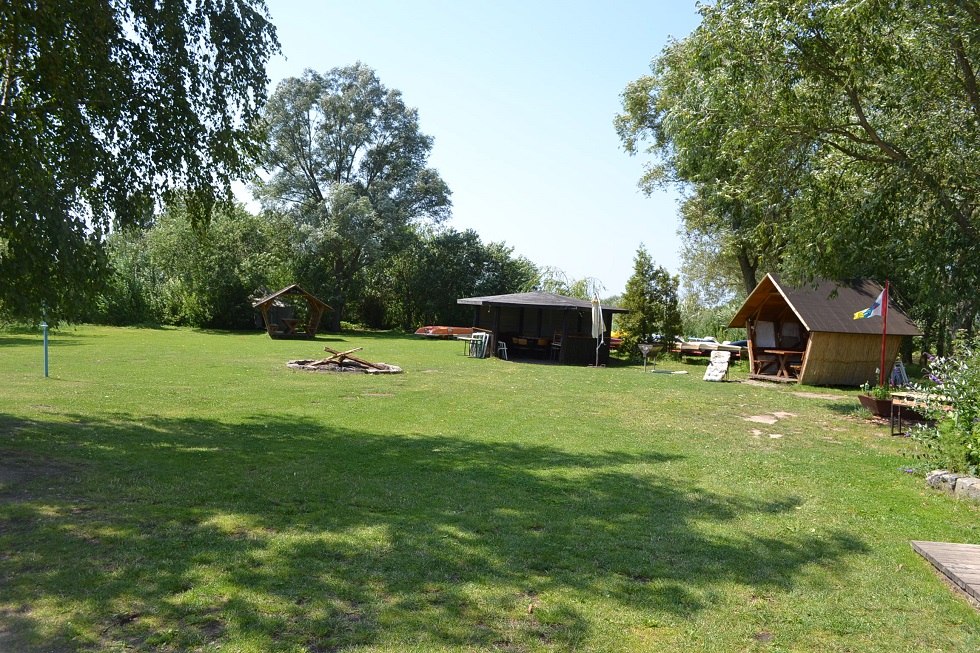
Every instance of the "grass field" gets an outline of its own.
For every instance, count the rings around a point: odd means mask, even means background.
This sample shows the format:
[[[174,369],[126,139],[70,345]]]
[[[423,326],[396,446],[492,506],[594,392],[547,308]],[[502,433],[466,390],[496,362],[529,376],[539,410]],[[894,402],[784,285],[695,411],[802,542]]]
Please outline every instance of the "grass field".
[[[980,651],[980,613],[949,589],[909,547],[910,539],[980,543],[980,508],[925,489],[908,442],[859,417],[854,391],[701,382],[702,366],[668,363],[690,375],[643,374],[637,365],[592,369],[468,359],[459,343],[360,333],[302,341],[273,341],[262,334],[82,327],[61,329],[51,338],[51,377],[43,378],[40,336],[0,332],[0,651],[842,651]],[[311,374],[286,369],[286,359],[319,356],[323,347],[364,347],[363,357],[400,365],[406,373],[392,376]],[[788,412],[773,425],[744,421],[743,417]]]

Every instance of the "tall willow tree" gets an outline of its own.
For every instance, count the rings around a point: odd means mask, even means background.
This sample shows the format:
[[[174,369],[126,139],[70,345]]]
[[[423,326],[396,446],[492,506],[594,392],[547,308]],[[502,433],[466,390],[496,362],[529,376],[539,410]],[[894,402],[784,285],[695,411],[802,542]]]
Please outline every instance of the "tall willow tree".
[[[980,220],[976,195],[980,187],[980,88],[976,73],[980,60],[980,5],[974,0],[941,0],[934,2],[723,0],[702,8],[703,23],[687,38],[671,43],[654,62],[651,74],[631,84],[624,93],[624,111],[616,123],[628,151],[653,154],[644,184],[679,183],[702,205],[695,228],[720,237],[722,256],[748,255],[747,263],[779,270],[800,282],[815,276],[834,278],[861,276],[894,279],[926,322],[969,324],[979,309],[974,289],[980,281]]]
[[[49,319],[75,317],[104,276],[104,236],[111,225],[124,226],[144,222],[157,201],[179,190],[199,223],[206,221],[215,200],[230,198],[230,182],[251,168],[246,154],[256,145],[248,129],[264,100],[267,81],[264,64],[279,47],[262,0],[216,0],[153,2],[130,0],[19,0],[0,4],[0,190],[0,313],[28,319],[47,313]]]
[[[359,63],[320,74],[309,70],[300,78],[285,79],[276,89],[265,112],[269,141],[262,158],[265,175],[256,185],[256,192],[266,209],[281,212],[294,219],[302,236],[296,244],[302,279],[333,307],[334,328],[338,327],[347,303],[357,296],[367,268],[409,240],[409,225],[442,222],[450,213],[450,191],[439,175],[426,164],[433,140],[420,130],[417,111],[405,105],[400,91],[386,89],[372,69]]]

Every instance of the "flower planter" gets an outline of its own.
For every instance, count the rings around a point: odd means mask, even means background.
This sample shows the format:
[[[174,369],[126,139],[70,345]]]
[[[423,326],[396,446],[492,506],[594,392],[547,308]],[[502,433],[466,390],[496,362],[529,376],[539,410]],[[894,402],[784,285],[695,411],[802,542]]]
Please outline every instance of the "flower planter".
[[[891,413],[892,399],[878,399],[868,395],[857,395],[862,406],[868,410],[874,415],[878,417],[890,417]]]

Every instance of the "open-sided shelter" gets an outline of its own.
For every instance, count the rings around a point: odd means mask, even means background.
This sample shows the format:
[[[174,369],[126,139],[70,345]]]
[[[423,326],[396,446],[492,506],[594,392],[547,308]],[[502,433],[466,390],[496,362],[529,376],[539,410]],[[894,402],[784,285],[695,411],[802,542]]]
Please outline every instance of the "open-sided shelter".
[[[473,306],[473,327],[489,331],[492,335],[492,351],[498,351],[497,343],[502,342],[506,344],[509,357],[550,359],[566,365],[586,365],[595,363],[597,340],[591,336],[592,305],[590,301],[544,292],[521,293],[457,299],[458,304]],[[614,313],[629,313],[627,309],[601,306],[607,344]],[[607,364],[609,355],[609,346],[602,346],[599,352],[599,364]]]
[[[782,284],[774,274],[767,274],[748,297],[731,321],[729,327],[747,329],[751,377],[784,381],[797,381],[811,385],[859,385],[865,382],[877,383],[882,341],[882,317],[876,317],[854,320],[852,314],[871,306],[882,290],[881,286],[867,280],[845,283],[822,281],[815,285],[797,288]],[[903,337],[921,335],[920,331],[902,311],[889,301],[885,348],[886,376],[897,356]]]
[[[315,337],[324,312],[331,309],[328,305],[296,284],[294,284],[261,298],[253,302],[253,308],[260,310],[268,335],[273,338],[302,338],[311,339]],[[293,307],[283,300],[293,297],[297,297],[305,301],[308,307],[305,323],[294,317]]]

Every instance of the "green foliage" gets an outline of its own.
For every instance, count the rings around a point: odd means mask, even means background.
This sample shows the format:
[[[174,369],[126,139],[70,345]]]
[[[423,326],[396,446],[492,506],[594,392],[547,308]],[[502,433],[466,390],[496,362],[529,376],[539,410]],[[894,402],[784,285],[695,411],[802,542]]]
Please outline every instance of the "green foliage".
[[[917,389],[926,393],[928,397],[925,402],[929,416],[937,422],[935,426],[927,425],[913,431],[913,436],[923,445],[925,458],[934,466],[965,473],[980,474],[980,342],[967,340],[958,342],[955,350],[950,356],[933,358],[929,365],[929,378],[935,385],[918,385]]]
[[[886,385],[879,385],[877,384],[872,386],[869,382],[866,382],[861,385],[861,389],[864,394],[878,400],[883,400],[891,398],[892,390],[890,386]]]
[[[541,291],[590,301],[594,294],[600,294],[604,288],[597,278],[587,277],[580,279],[572,279],[561,269],[547,265],[538,272],[536,281],[533,283],[533,287]]]
[[[289,275],[283,264],[288,260],[287,245],[281,224],[250,214],[240,205],[217,211],[204,231],[195,228],[183,203],[172,203],[148,231],[129,230],[112,235],[109,240],[110,259],[113,270],[107,291],[100,296],[94,320],[114,324],[158,323],[217,328],[249,328],[254,326],[251,299],[269,288],[275,289],[288,284]]]
[[[747,292],[760,265],[796,282],[814,278],[892,278],[929,332],[973,325],[980,304],[973,290],[980,282],[980,209],[978,203],[980,98],[975,74],[980,61],[980,6],[975,1],[909,2],[784,2],[776,0],[727,0],[701,5],[702,23],[689,37],[670,43],[652,65],[652,73],[627,87],[617,127],[628,150],[654,155],[643,184],[682,183],[686,188],[685,227],[690,232],[717,239],[713,251],[740,270]]]
[[[655,336],[670,344],[681,331],[681,319],[678,307],[678,279],[672,276],[661,266],[655,266],[646,248],[641,245],[638,249],[634,261],[634,272],[628,280],[621,302],[621,307],[629,310],[629,314],[621,315],[617,321],[618,327],[624,334],[621,351],[633,358],[639,357],[640,353],[637,345],[642,342],[648,342]]]
[[[147,230],[131,227],[111,234],[106,243],[110,269],[105,286],[96,299],[94,310],[86,318],[92,322],[112,325],[161,324],[166,320],[161,291],[166,274],[153,266],[150,259]]]
[[[412,224],[438,223],[449,216],[450,191],[436,171],[425,166],[433,140],[420,131],[417,111],[406,106],[399,91],[386,89],[372,69],[360,63],[319,74],[308,69],[301,78],[283,79],[270,99],[263,118],[269,140],[261,158],[266,174],[254,187],[265,208],[286,215],[299,225],[295,247],[299,280],[333,306],[334,327],[338,326],[348,303],[360,298],[369,268],[410,241]]]
[[[249,129],[265,97],[265,63],[279,46],[261,0],[230,2],[73,2],[0,2],[0,197],[0,312],[27,319],[45,315],[49,322],[80,317],[108,272],[103,240],[111,227],[142,226],[157,200],[179,190],[186,195],[196,222],[205,222],[217,198],[230,198],[230,180],[242,176],[249,169],[247,154],[256,144]]]
[[[513,258],[512,249],[500,243],[483,244],[475,231],[446,229],[434,232],[419,232],[410,244],[372,268],[366,299],[360,306],[361,318],[366,324],[377,327],[397,326],[410,331],[426,324],[468,325],[472,323],[472,307],[459,305],[456,301],[462,297],[504,294],[526,290],[534,281],[537,269],[524,257]]]
[[[726,327],[741,305],[741,300],[735,299],[720,305],[703,304],[698,293],[687,293],[680,304],[680,313],[685,335],[695,337],[714,337],[720,342],[728,340],[735,340],[746,339],[745,329],[733,329]]]

